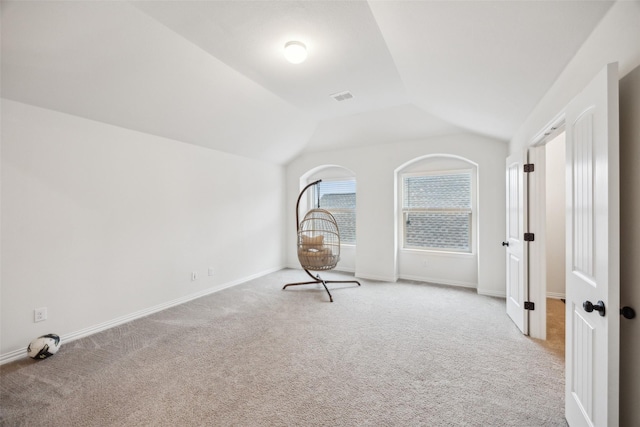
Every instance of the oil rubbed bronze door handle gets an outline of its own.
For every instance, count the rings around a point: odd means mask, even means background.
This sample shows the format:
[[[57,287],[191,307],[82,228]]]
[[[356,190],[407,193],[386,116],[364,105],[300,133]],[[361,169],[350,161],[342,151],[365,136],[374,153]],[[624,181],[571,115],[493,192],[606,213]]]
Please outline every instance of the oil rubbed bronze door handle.
[[[604,317],[605,315],[605,305],[603,301],[599,300],[595,305],[590,302],[591,301],[586,301],[583,303],[583,307],[586,312],[593,312],[594,310],[599,312],[600,316]]]
[[[502,246],[507,246],[508,248],[509,244],[508,242],[507,242],[502,242]]]
[[[634,309],[630,307],[626,306],[620,309],[620,313],[623,317],[627,319],[631,319],[635,318],[636,314]]]

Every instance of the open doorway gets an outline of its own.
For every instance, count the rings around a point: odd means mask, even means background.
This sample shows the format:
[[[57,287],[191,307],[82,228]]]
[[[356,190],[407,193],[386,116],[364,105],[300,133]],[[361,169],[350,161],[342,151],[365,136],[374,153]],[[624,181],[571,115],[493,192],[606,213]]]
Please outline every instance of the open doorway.
[[[565,285],[566,231],[565,227],[566,219],[566,209],[565,182],[566,178],[565,145],[565,132],[561,132],[544,144],[545,204],[544,232],[545,240],[545,278],[546,288],[545,292],[546,302],[546,331],[547,345],[556,352],[564,355],[565,335],[565,302],[566,289]]]
[[[620,294],[620,195],[618,113],[618,72],[616,62],[604,67],[549,125],[536,136],[527,150],[528,164],[524,172],[529,190],[527,208],[528,242],[538,242],[528,246],[528,314],[530,335],[547,343],[547,296],[552,296],[547,288],[546,219],[546,173],[539,173],[546,165],[545,147],[555,136],[566,129],[566,143],[565,178],[560,182],[548,179],[551,188],[565,187],[565,254],[557,257],[565,260],[565,323],[564,351],[560,356],[565,363],[565,414],[570,425],[618,425],[619,412]]]

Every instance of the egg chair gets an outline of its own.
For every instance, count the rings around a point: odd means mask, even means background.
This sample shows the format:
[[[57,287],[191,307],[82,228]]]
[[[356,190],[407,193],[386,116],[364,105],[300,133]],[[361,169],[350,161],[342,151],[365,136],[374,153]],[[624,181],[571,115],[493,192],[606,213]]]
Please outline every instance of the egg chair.
[[[317,180],[304,188],[299,195],[296,206],[297,246],[298,259],[302,268],[311,277],[311,281],[285,284],[283,289],[292,286],[315,284],[322,284],[328,295],[330,302],[334,301],[327,285],[329,283],[355,283],[360,286],[359,282],[355,280],[344,281],[328,280],[322,279],[319,274],[314,275],[309,271],[324,271],[334,269],[339,261],[340,257],[340,237],[338,225],[332,214],[328,211],[318,207],[307,212],[302,221],[299,220],[299,207],[303,194],[311,187],[319,184],[322,180]]]

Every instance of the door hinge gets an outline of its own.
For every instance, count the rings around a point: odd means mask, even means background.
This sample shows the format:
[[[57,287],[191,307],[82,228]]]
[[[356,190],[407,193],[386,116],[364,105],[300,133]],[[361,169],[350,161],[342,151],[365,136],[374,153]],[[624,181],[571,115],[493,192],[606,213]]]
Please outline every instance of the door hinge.
[[[535,310],[535,303],[533,302],[525,301],[524,304],[524,309],[527,310],[531,310],[531,311]]]
[[[534,233],[524,233],[524,241],[529,242],[535,241],[534,240],[535,236]]]
[[[532,163],[530,164],[524,164],[524,172],[527,173],[534,172],[534,164]]]

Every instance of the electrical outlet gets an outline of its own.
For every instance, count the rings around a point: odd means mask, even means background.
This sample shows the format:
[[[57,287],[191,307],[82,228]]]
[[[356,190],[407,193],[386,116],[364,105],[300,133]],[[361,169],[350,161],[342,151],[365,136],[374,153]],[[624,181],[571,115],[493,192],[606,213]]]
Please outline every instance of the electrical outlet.
[[[198,273],[197,271],[193,271],[191,275],[191,280],[194,281],[198,279]]]
[[[47,318],[47,308],[45,307],[41,307],[43,308],[38,308],[34,309],[34,322],[38,322],[45,321]]]
[[[214,269],[213,267],[209,267],[208,270],[208,276],[214,276]]]

